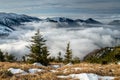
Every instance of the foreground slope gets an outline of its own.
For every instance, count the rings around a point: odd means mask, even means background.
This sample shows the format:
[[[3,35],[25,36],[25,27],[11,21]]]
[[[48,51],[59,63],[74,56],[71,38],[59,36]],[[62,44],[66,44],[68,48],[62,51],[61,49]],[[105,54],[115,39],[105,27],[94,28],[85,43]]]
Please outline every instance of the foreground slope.
[[[75,65],[71,64],[67,65],[63,64],[62,65],[58,63],[56,64],[55,63],[48,66],[38,65],[29,64],[25,63],[18,63],[0,62],[1,67],[0,74],[0,80],[19,80],[17,79],[24,80],[41,80],[39,79],[46,80],[119,80],[120,78],[120,65],[114,64],[103,65],[99,64],[82,63],[78,64],[73,64]],[[58,68],[54,68],[53,66],[57,66],[58,65],[59,66]]]

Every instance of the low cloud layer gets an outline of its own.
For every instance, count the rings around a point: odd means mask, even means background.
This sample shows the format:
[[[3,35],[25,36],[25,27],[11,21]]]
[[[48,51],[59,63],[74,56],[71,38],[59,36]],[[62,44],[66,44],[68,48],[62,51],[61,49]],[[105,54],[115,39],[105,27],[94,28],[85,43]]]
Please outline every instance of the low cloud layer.
[[[10,36],[0,39],[0,49],[2,49],[2,51],[11,53],[12,54],[13,54],[19,58],[24,55],[30,53],[28,48],[25,46],[29,46],[30,44],[29,40],[31,39],[31,36],[33,36],[37,29],[40,29],[41,32],[44,37],[47,41],[46,43],[51,54],[49,55],[53,56],[57,56],[58,52],[61,51],[62,53],[62,55],[64,55],[66,47],[66,45],[69,41],[71,43],[70,45],[74,56],[79,56],[81,59],[87,54],[95,49],[96,49],[109,46],[113,46],[118,44],[115,38],[119,36],[120,33],[118,29],[114,29],[111,27],[90,27],[92,28],[84,27],[79,27],[61,28],[57,28],[57,24],[53,23],[43,22],[39,22],[41,23],[28,23],[24,25],[20,26],[18,27],[20,28],[15,28],[18,30],[13,32],[9,35]]]

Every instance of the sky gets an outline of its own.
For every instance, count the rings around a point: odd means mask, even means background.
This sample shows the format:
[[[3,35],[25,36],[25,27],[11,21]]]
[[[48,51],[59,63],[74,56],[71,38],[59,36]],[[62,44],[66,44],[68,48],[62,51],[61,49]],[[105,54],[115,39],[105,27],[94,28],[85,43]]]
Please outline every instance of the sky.
[[[60,16],[67,16],[71,15],[73,16],[77,15],[79,16],[81,14],[90,14],[88,15],[93,14],[120,14],[120,0],[0,0],[0,12],[10,12],[14,13],[27,14],[37,16],[42,15],[55,16],[53,15]]]

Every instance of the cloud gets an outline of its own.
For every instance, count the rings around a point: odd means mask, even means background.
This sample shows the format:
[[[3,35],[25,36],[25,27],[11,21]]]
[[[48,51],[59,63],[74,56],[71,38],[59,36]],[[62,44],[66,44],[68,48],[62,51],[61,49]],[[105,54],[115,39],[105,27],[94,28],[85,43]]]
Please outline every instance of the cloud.
[[[95,49],[96,49],[104,47],[113,46],[117,44],[115,38],[115,37],[120,35],[119,29],[114,29],[110,27],[104,27],[106,26],[100,27],[90,27],[92,28],[84,27],[76,27],[76,30],[75,27],[65,28],[56,28],[59,26],[55,23],[44,22],[41,22],[37,23],[28,23],[25,25],[19,26],[19,28],[15,28],[18,30],[13,32],[7,37],[2,39],[0,39],[1,46],[0,44],[0,49],[1,49],[6,52],[7,51],[12,54],[15,54],[18,58],[24,55],[24,54],[28,54],[30,53],[29,50],[26,46],[28,46],[30,45],[29,41],[36,31],[38,29],[40,29],[41,33],[47,41],[46,43],[48,47],[49,51],[51,54],[51,56],[57,56],[57,54],[60,50],[62,52],[62,56],[64,56],[67,43],[69,42],[71,43],[70,46],[73,52],[73,56],[77,56],[81,58],[81,59],[87,54]]]
[[[111,14],[115,13],[119,14],[120,12],[120,1],[118,0],[113,0],[115,1],[111,0],[68,0],[70,1],[64,0],[43,0],[45,1],[41,0],[23,0],[25,1],[17,0],[0,0],[1,4],[0,2],[0,9],[1,11],[10,12],[24,13],[29,14],[39,13],[40,14],[52,14],[65,13],[69,14],[70,13],[78,14],[83,13],[96,14],[94,13],[101,14],[99,13],[104,14]],[[4,4],[7,3],[7,5]]]

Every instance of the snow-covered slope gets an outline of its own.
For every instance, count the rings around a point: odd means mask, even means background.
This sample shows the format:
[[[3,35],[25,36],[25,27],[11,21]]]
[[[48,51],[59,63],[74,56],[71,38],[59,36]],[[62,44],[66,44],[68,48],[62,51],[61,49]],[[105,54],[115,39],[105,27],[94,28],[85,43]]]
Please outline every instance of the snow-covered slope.
[[[8,26],[19,25],[23,22],[28,22],[37,21],[41,20],[39,18],[28,16],[23,14],[21,15],[13,13],[0,13],[0,24],[3,25]]]
[[[8,32],[12,32],[14,30],[13,26],[17,26],[20,25],[25,22],[39,21],[41,20],[38,18],[25,15],[21,15],[13,13],[0,13],[0,35],[5,35],[10,33]]]
[[[1,25],[0,26],[0,36],[8,35],[9,33],[13,31],[11,28]]]

